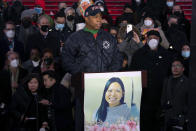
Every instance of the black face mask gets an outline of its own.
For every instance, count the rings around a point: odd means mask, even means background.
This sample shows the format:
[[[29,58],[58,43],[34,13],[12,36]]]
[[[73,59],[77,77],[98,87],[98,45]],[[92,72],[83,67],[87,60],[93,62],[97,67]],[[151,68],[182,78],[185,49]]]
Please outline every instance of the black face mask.
[[[43,32],[48,32],[49,28],[49,26],[47,25],[43,25],[42,24],[41,29]]]
[[[37,62],[37,60],[38,62],[40,58],[38,57],[40,56],[35,56],[37,55],[33,56],[32,55],[32,60]]]
[[[32,25],[30,20],[26,20],[22,21],[22,24],[24,28],[27,28],[31,26]]]
[[[74,16],[73,15],[69,15],[68,17],[67,15],[67,20],[70,21],[74,20]]]
[[[183,17],[183,13],[180,12],[180,11],[176,11],[172,14],[179,17]]]
[[[44,63],[48,66],[50,66],[53,62],[53,58],[49,58],[51,57],[47,58],[44,59]]]
[[[177,24],[171,24],[170,29],[173,30],[179,30],[179,25]]]
[[[124,13],[125,16],[132,16],[134,14],[132,13]]]

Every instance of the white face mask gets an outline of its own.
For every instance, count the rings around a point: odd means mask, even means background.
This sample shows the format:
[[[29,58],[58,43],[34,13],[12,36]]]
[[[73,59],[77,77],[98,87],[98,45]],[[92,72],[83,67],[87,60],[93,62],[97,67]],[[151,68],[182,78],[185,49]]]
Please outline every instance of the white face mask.
[[[173,1],[169,1],[166,3],[168,7],[173,7],[174,3]]]
[[[19,63],[20,62],[16,59],[15,59],[10,62],[10,66],[15,68],[18,67]]]
[[[100,7],[101,12],[104,12],[104,8],[102,7]]]
[[[140,3],[142,1],[140,0],[134,0],[138,3]]]
[[[159,41],[156,39],[152,39],[149,41],[148,42],[149,47],[153,50],[157,48]]]
[[[144,25],[147,26],[151,26],[152,25],[152,21],[150,20],[144,20]]]
[[[41,61],[32,61],[34,67],[35,67],[39,66],[39,62]]]
[[[11,30],[9,30],[6,32],[6,36],[9,38],[14,38],[15,34],[15,31]]]
[[[84,23],[80,23],[76,24],[76,31],[78,31],[84,29],[84,27],[87,25]]]

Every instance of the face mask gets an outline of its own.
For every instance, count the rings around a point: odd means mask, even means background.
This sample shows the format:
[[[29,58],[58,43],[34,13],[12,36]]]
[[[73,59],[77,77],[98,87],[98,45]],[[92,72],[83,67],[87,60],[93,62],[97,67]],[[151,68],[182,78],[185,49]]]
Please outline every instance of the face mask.
[[[9,38],[14,38],[15,34],[15,31],[11,30],[9,30],[6,32],[6,36]]]
[[[168,7],[173,7],[174,3],[175,2],[169,1],[166,3]]]
[[[179,29],[179,28],[178,24],[172,23],[170,27],[170,29],[177,30],[175,29]]]
[[[183,15],[184,14],[179,11],[175,11],[174,14],[175,16],[182,17]]]
[[[35,55],[34,56],[33,55],[31,59],[33,60],[31,61],[39,61],[41,59],[37,56]]]
[[[32,61],[34,67],[37,67],[38,66],[40,61]]]
[[[190,56],[190,51],[182,51],[181,54],[184,58],[189,58]]]
[[[41,14],[43,9],[41,8],[40,8],[37,7],[33,9],[37,12],[38,15]]]
[[[101,12],[104,12],[104,8],[102,7],[100,7]]]
[[[24,28],[27,28],[31,26],[31,21],[29,20],[26,20],[22,21],[22,24]]]
[[[19,63],[20,62],[16,59],[15,59],[10,62],[10,66],[15,68],[18,67]]]
[[[137,3],[140,3],[142,1],[140,0],[136,0]]]
[[[43,32],[48,32],[49,28],[49,26],[47,25],[43,25],[42,24],[41,29]]]
[[[147,26],[151,26],[152,25],[152,21],[150,20],[144,20],[144,25]]]
[[[153,50],[157,48],[158,44],[158,40],[156,39],[151,39],[148,43],[149,47]]]
[[[55,28],[57,30],[63,30],[64,26],[64,24],[60,24],[56,23]]]
[[[74,20],[74,16],[73,15],[69,15],[68,17],[67,15],[67,20],[70,21]]]
[[[78,31],[84,29],[84,27],[87,25],[84,23],[80,23],[76,24],[76,31]]]
[[[125,16],[132,16],[134,14],[130,12],[127,13],[124,13]]]

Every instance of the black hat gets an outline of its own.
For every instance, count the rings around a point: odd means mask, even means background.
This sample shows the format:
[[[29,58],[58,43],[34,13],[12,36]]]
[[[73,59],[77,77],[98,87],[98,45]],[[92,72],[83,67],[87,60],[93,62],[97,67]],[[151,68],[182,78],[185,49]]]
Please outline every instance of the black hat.
[[[128,8],[132,9],[131,5],[129,3],[125,3],[124,7],[124,11],[127,7]]]
[[[148,17],[151,18],[155,23],[155,18],[151,13],[147,13],[143,16],[143,20],[146,20],[144,19]]]
[[[100,6],[94,5],[92,5],[88,7],[85,11],[84,17],[85,16],[86,17],[90,16],[94,16],[99,13],[101,13],[101,11],[99,7]]]
[[[159,37],[159,43],[160,41],[161,43],[162,39],[159,32],[154,30],[150,30],[152,31],[147,32],[147,37],[152,36],[150,35],[154,35],[158,37]]]

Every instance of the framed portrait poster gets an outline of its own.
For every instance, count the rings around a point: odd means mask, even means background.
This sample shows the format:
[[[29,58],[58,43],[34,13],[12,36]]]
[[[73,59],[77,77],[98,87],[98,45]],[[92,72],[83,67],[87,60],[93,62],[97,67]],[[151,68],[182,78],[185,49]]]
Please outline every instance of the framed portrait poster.
[[[84,73],[84,125],[85,131],[139,131],[140,119],[140,107],[142,88],[142,72],[138,71],[132,72],[123,72],[101,73]]]

